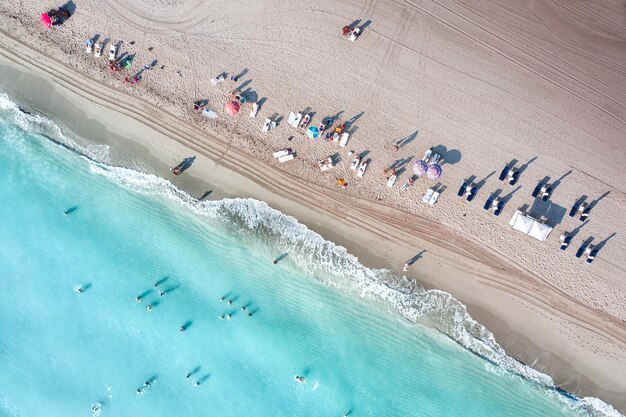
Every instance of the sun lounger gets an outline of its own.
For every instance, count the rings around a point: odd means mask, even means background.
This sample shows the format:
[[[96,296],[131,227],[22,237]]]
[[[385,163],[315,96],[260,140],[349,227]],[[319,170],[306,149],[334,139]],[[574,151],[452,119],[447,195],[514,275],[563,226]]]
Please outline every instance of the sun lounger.
[[[459,190],[457,194],[458,197],[462,197],[465,192],[468,185],[467,181],[464,181]]]
[[[368,161],[362,161],[359,166],[357,173],[358,178],[359,177],[363,177],[369,163]]]
[[[582,258],[581,257],[583,253],[586,249],[586,245],[583,241],[583,243],[579,248],[575,255],[577,259],[578,258]]]
[[[302,120],[302,115],[301,113],[297,113],[294,118],[293,123],[290,124],[295,128],[298,128],[299,125],[301,120]]]
[[[361,159],[359,156],[355,156],[355,157],[352,162],[350,167],[352,170],[356,170],[360,163]]]
[[[432,195],[428,202],[428,205],[432,207],[434,207],[434,205],[436,202],[440,193],[436,191],[432,194]]]
[[[509,169],[508,176],[507,180],[508,178],[509,185],[515,185],[517,182],[519,178],[519,171],[515,168],[510,170]]]
[[[543,185],[540,181],[534,189],[532,193],[532,197],[536,197],[538,196],[540,191],[543,186]]]
[[[329,170],[333,168],[333,164],[332,159],[331,157],[326,158],[326,159],[318,161],[318,167],[319,165],[321,171],[324,172]]]
[[[202,116],[208,118],[212,119],[216,119],[217,117],[217,113],[209,109],[205,108],[202,112]]]
[[[391,175],[388,179],[387,183],[387,187],[392,188],[396,181],[397,177],[397,175]]]
[[[552,188],[551,187],[543,186],[541,192],[541,200],[544,202],[548,200],[551,194],[552,190]]]
[[[571,209],[570,209],[569,213],[569,217],[574,217],[578,211],[580,204],[579,206],[578,202],[575,202]]]
[[[91,39],[87,39],[86,42],[86,51],[85,49],[86,54],[91,54],[93,50],[93,40]]]
[[[593,248],[589,253],[587,256],[586,262],[590,264],[591,263],[594,261],[598,251],[594,246]]]
[[[100,43],[96,43],[94,47],[94,56],[97,58],[101,57],[102,51],[102,44]]]
[[[434,155],[431,160],[430,163],[431,164],[436,164],[438,163],[440,159],[440,155],[438,154],[434,154]]]
[[[432,154],[432,147],[425,152],[425,153],[422,159],[422,160],[428,164]]]
[[[298,126],[301,129],[306,129],[309,124],[311,118],[310,114],[306,114],[301,121]]]
[[[113,44],[110,44],[109,47],[109,61],[114,61],[116,58],[117,50],[117,46]]]
[[[477,187],[475,185],[471,184],[468,188],[466,192],[467,197],[467,201],[472,201],[475,196],[477,191]]]
[[[563,233],[560,237],[559,239],[561,243],[560,248],[560,250],[564,251],[569,245],[570,241],[571,243],[572,238],[569,234],[565,233]]]
[[[263,125],[262,130],[262,131],[267,133],[269,131],[271,124],[271,120],[268,118],[266,118]]]
[[[294,159],[294,155],[293,153],[289,153],[289,154],[278,157],[277,159],[279,163],[283,163]]]
[[[484,210],[487,210],[491,208],[493,200],[493,195],[490,195],[488,199],[486,201],[483,207]]]
[[[349,133],[346,132],[341,135],[341,139],[339,143],[340,148],[341,147],[345,147],[347,144],[349,137]]]
[[[350,34],[350,38],[349,36],[350,41],[354,42],[357,39],[361,32],[361,28],[360,27],[356,27]]]
[[[494,201],[492,206],[494,210],[494,214],[495,216],[499,216],[504,205],[504,201],[500,200],[501,199],[496,199],[496,201]]]
[[[273,153],[273,157],[278,158],[282,157],[283,156],[291,154],[291,150],[290,148],[286,148],[275,152]]]
[[[250,116],[251,118],[255,118],[258,112],[259,107],[258,104],[259,103],[253,103],[252,106],[252,111],[250,112]]]
[[[588,206],[586,206],[583,210],[580,217],[580,221],[582,221],[586,220],[589,216],[589,215],[591,208]]]
[[[427,190],[427,191],[424,195],[422,199],[422,201],[427,204],[433,195],[435,191],[431,188]]]
[[[500,177],[499,175],[499,180],[502,181],[504,180],[507,175],[509,171],[509,167],[507,166],[505,166],[501,172]]]

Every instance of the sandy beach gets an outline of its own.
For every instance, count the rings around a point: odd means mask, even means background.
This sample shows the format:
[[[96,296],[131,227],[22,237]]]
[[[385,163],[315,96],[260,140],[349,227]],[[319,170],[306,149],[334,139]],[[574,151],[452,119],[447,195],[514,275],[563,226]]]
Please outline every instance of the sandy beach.
[[[110,163],[161,175],[198,198],[211,189],[209,198],[250,197],[262,200],[357,255],[366,266],[401,271],[405,260],[421,254],[406,274],[429,288],[443,289],[466,304],[471,315],[490,330],[510,355],[553,377],[556,383],[579,397],[596,396],[626,413],[626,274],[622,261],[626,256],[626,228],[624,224],[626,161],[626,33],[624,8],[615,0],[600,4],[525,2],[382,1],[346,2],[338,10],[333,2],[217,2],[140,0],[129,5],[120,0],[80,2],[69,21],[48,31],[38,21],[40,12],[59,5],[47,0],[24,5],[22,1],[6,0],[0,4],[0,88],[26,108],[47,115],[81,137],[110,146]],[[555,186],[546,218],[555,229],[544,243],[512,230],[507,222],[519,207],[535,208],[531,191],[546,175]],[[289,113],[308,109],[314,113],[312,125],[331,115],[347,123],[351,138],[346,149],[321,139],[311,140],[285,123]],[[422,195],[435,183],[422,177],[405,192],[399,190],[412,173],[411,166],[431,146],[442,156],[444,190],[434,208],[422,203]],[[131,71],[112,73],[106,66],[106,56],[98,59],[84,53],[84,39],[95,37],[121,43],[119,53],[136,54]],[[239,87],[250,101],[262,103],[257,118],[249,117],[249,103],[234,118],[223,113],[229,92]],[[502,167],[512,159],[525,168],[515,188],[497,180]],[[583,194],[596,203],[587,223],[566,214]],[[601,249],[592,265],[574,257],[577,247],[590,236]],[[348,150],[366,154],[372,161],[362,179],[349,169]],[[486,198],[498,188],[507,201],[498,218],[481,209]],[[480,189],[471,203],[455,196],[461,182],[473,175]],[[341,36],[341,28],[357,19],[367,26],[354,44]],[[191,169],[173,179],[168,169],[189,155],[198,156]],[[201,98],[219,115],[217,121],[204,120],[191,106]],[[279,165],[271,153],[286,147],[295,149],[296,160]],[[382,170],[395,164],[401,172],[394,188],[388,188]],[[322,174],[314,162],[336,153],[336,169]],[[577,233],[568,251],[559,251],[558,236],[564,230]],[[239,80],[213,86],[209,81],[221,73],[240,74]],[[150,64],[136,87],[123,83],[123,78]],[[279,118],[278,128],[265,135],[260,131],[264,117]],[[347,178],[346,191],[336,185],[337,177]]]

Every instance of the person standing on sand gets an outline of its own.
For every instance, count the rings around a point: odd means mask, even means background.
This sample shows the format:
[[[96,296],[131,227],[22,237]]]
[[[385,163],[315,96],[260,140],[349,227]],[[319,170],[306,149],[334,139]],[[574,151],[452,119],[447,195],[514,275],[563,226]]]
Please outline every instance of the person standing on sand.
[[[410,261],[408,261],[404,264],[403,271],[406,272],[407,272],[409,267],[410,267]]]

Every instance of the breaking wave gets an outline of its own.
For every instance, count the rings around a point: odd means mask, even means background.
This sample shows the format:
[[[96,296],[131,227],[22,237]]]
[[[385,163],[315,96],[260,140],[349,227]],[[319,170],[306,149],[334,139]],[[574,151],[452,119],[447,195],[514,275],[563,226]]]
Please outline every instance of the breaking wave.
[[[25,112],[5,94],[0,93],[0,117],[28,132],[44,136],[82,155],[89,161],[92,172],[105,176],[129,190],[146,195],[165,197],[187,211],[206,218],[219,220],[218,224],[245,241],[257,243],[251,247],[263,247],[268,253],[289,252],[289,258],[299,268],[324,284],[355,294],[363,298],[382,305],[412,323],[423,325],[441,332],[472,352],[497,365],[497,371],[519,376],[545,387],[547,394],[558,398],[570,407],[579,407],[592,416],[621,417],[613,407],[596,398],[590,397],[579,399],[570,395],[563,395],[557,391],[552,378],[510,357],[496,341],[493,334],[469,315],[465,306],[449,294],[439,290],[426,290],[416,282],[387,270],[367,268],[343,247],[327,240],[293,218],[270,207],[264,202],[251,199],[226,199],[215,201],[199,201],[161,177],[125,168],[108,166],[108,147],[104,145],[85,145],[68,137],[55,123],[44,117]]]

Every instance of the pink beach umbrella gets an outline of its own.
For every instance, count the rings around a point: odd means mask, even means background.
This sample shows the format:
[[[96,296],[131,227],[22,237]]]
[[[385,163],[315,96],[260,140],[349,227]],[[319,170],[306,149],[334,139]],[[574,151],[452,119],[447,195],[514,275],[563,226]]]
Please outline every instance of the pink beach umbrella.
[[[229,102],[225,105],[225,109],[226,113],[232,116],[236,115],[239,111],[240,109],[240,105],[236,100],[235,102],[234,100]]]
[[[428,167],[427,174],[427,175],[430,179],[435,180],[439,179],[442,173],[442,169],[440,165],[436,164],[432,164]]]
[[[428,167],[425,161],[421,160],[417,160],[413,166],[413,172],[419,177],[420,177],[427,172]]]
[[[46,13],[42,13],[41,16],[41,21],[43,25],[47,28],[49,28],[52,26],[52,22],[50,16]]]

